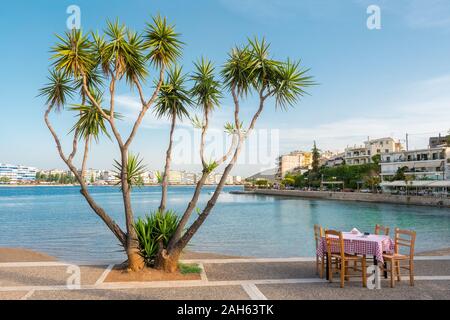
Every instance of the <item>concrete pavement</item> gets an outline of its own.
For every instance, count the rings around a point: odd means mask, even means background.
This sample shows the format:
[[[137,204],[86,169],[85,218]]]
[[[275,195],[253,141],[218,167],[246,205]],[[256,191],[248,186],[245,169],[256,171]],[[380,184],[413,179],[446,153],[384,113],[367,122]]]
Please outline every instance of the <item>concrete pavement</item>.
[[[382,290],[362,288],[360,278],[352,278],[343,289],[339,288],[338,278],[335,283],[330,283],[316,276],[314,258],[274,259],[229,259],[225,258],[209,259],[196,257],[188,262],[199,262],[205,271],[200,280],[131,282],[112,283],[104,281],[111,267],[105,264],[79,266],[79,271],[81,276],[79,286],[73,283],[74,267],[60,262],[38,262],[0,263],[0,299],[140,299],[198,299],[202,300],[239,299],[359,299],[377,300],[382,299],[450,299],[450,256],[442,257],[418,257],[415,263],[416,273],[416,286],[410,287],[406,275],[394,289],[390,289],[388,281],[382,279]]]

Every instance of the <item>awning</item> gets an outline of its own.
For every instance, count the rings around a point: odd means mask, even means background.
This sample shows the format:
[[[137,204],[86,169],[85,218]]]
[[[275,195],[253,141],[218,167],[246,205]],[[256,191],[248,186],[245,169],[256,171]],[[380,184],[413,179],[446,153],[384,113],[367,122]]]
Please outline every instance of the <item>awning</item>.
[[[446,187],[450,188],[450,180],[443,180],[435,181],[437,180],[432,181],[426,180],[415,180],[408,183],[408,187],[423,187],[438,188],[442,188]],[[397,181],[387,182],[383,182],[379,185],[382,187],[406,187],[406,185],[405,181],[399,181],[401,180]]]

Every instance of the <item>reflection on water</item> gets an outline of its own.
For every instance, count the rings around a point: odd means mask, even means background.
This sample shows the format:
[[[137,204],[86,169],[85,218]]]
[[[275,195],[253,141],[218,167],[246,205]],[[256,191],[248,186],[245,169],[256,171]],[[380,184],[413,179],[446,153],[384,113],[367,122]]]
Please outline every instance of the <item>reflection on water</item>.
[[[313,225],[319,224],[326,228],[332,228],[340,230],[350,230],[355,227],[362,231],[372,231],[376,223],[384,224],[389,226],[413,229],[418,232],[417,243],[418,251],[450,247],[450,210],[437,208],[365,203],[361,203],[258,196],[234,195],[227,193],[240,187],[227,187],[219,199],[217,206],[193,240],[190,250],[238,255],[268,257],[313,256],[314,252]],[[32,187],[10,188],[0,187],[0,246],[20,246],[46,252],[63,259],[82,261],[112,260],[116,261],[125,259],[123,252],[114,237],[106,227],[92,212],[80,194],[77,187]],[[91,191],[94,197],[116,220],[120,225],[124,225],[123,206],[118,188],[112,187],[92,187]],[[144,187],[133,192],[133,206],[136,216],[146,215],[159,206],[160,187]],[[169,207],[181,213],[189,201],[193,191],[193,187],[172,187],[169,191]],[[201,195],[198,207],[202,209],[209,197],[213,187],[207,187]]]

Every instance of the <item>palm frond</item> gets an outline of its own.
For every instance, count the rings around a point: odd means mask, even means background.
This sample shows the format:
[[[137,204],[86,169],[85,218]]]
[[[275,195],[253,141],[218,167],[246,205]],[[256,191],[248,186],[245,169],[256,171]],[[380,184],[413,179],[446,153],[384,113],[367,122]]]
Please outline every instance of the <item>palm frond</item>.
[[[194,83],[194,84],[191,90],[191,95],[198,105],[205,109],[211,109],[219,105],[219,101],[222,97],[221,90],[221,83],[215,79],[215,70],[214,66],[211,61],[203,58],[199,61],[194,63],[195,69],[194,73],[192,74],[190,78]]]
[[[75,91],[73,87],[70,79],[64,72],[57,70],[50,70],[47,78],[49,82],[43,87],[39,91],[38,96],[43,96],[46,100],[46,104],[53,106],[59,111],[67,103],[67,99],[72,97]]]
[[[121,78],[125,75],[128,83],[133,85],[133,80],[136,79],[144,80],[147,75],[146,60],[144,53],[144,43],[142,37],[135,32],[128,29],[124,24],[120,24],[118,19],[114,22],[108,21],[105,33],[107,35],[108,39],[104,47],[103,55],[108,65],[110,65],[119,78]]]
[[[182,119],[185,117],[189,118],[188,106],[192,104],[189,90],[185,87],[186,76],[182,74],[182,67],[174,66],[169,69],[167,80],[162,84],[155,107],[154,112],[158,118],[165,117],[172,118],[174,114],[177,118]]]
[[[78,118],[78,120],[72,128],[70,132],[78,130],[80,140],[82,138],[87,139],[88,137],[92,137],[98,142],[100,134],[103,134],[110,138],[105,122],[106,119],[103,114],[99,111],[97,107],[91,104],[86,105],[74,104],[71,110],[78,113],[74,116]],[[102,100],[102,95],[98,92],[92,91],[91,93],[97,102],[101,104]],[[110,111],[107,109],[103,109],[103,111],[106,116],[110,116]],[[114,117],[117,119],[121,119],[121,115],[117,113],[114,113]]]
[[[293,62],[288,60],[278,67],[278,73],[272,78],[270,80],[271,87],[273,91],[273,95],[275,98],[276,106],[284,109],[288,106],[292,106],[298,102],[299,98],[308,94],[304,89],[317,84],[313,81],[313,77],[307,75],[310,69],[300,69],[300,62]]]
[[[152,64],[159,68],[163,66],[168,66],[176,62],[176,61],[181,55],[181,50],[183,43],[179,40],[180,34],[175,32],[175,26],[168,23],[165,17],[164,18],[158,15],[159,16],[153,17],[153,23],[147,25],[144,36],[145,41],[144,46],[145,49],[149,50],[148,58]]]
[[[50,59],[54,60],[53,64],[56,70],[62,71],[66,75],[76,78],[88,73],[95,67],[95,54],[93,50],[93,46],[87,35],[84,35],[81,30],[75,30],[75,29],[62,36],[56,35],[59,41],[52,49],[53,54]]]
[[[142,177],[146,170],[147,165],[143,164],[143,159],[139,159],[139,154],[135,155],[129,152],[128,156],[127,167],[124,169],[126,170],[127,182],[130,188],[137,187],[141,187],[143,184],[143,179]],[[115,163],[114,166],[116,169],[116,178],[120,180],[122,175],[123,170],[121,162],[114,160]],[[121,182],[117,183],[121,185]]]

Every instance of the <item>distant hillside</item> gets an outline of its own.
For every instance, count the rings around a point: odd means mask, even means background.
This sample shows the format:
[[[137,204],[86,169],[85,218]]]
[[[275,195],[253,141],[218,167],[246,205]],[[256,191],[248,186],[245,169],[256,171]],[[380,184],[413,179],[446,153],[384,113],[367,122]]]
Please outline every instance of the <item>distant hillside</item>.
[[[273,168],[255,174],[249,177],[246,178],[249,180],[262,180],[262,179],[270,181],[275,181],[275,177],[278,170],[277,168]]]

